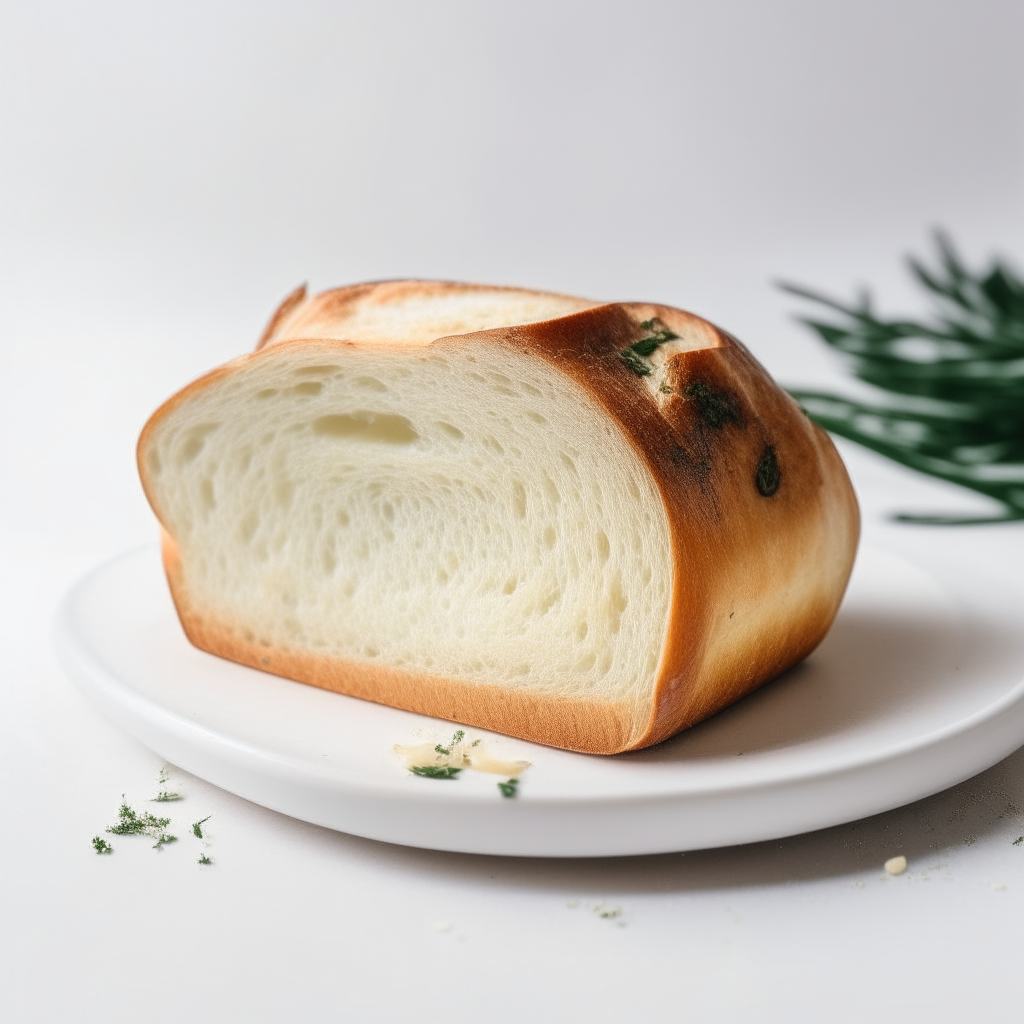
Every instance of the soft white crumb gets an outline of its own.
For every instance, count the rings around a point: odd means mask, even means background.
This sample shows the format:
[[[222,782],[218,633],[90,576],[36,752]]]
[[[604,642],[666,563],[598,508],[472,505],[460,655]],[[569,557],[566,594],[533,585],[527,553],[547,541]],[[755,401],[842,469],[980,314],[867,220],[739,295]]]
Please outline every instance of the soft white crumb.
[[[884,864],[884,870],[890,875],[898,875],[904,872],[907,867],[907,858],[903,855],[898,855],[887,860]]]
[[[453,926],[450,921],[441,920],[434,923],[434,929],[438,932],[448,932],[452,930]]]

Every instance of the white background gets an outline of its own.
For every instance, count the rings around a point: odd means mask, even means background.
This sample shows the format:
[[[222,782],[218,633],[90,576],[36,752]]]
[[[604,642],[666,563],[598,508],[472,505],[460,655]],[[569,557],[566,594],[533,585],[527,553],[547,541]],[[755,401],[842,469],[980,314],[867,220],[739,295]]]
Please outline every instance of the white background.
[[[99,559],[152,537],[155,527],[134,477],[133,442],[149,411],[190,378],[252,346],[276,301],[303,279],[316,288],[381,277],[422,276],[535,286],[606,299],[647,299],[687,307],[735,331],[785,383],[841,383],[840,367],[791,318],[800,305],[772,285],[782,277],[845,296],[869,282],[888,311],[921,310],[900,263],[907,250],[926,251],[931,227],[946,225],[973,262],[995,251],[1024,258],[1024,5],[1016,2],[745,2],[704,3],[7,3],[0,5],[0,527],[3,650],[0,1016],[13,1021],[572,1020],[816,1021],[1005,1019],[1016,1010],[1024,881],[1024,755],[953,791],[869,821],[787,841],[724,851],[612,861],[534,862],[458,856],[387,847],[293,822],[186,778],[182,820],[211,813],[213,867],[200,869],[187,842],[154,854],[142,840],[99,859],[87,842],[109,820],[121,793],[148,798],[160,760],[100,720],[65,681],[49,649],[49,617],[66,586]],[[898,547],[910,528],[883,525],[888,510],[972,507],[973,500],[844,447],[866,508],[868,531]],[[1010,526],[948,530],[936,541],[1021,570],[1023,529]],[[884,880],[880,863],[896,851],[911,858],[907,875]],[[598,918],[596,903],[622,907],[621,918]]]

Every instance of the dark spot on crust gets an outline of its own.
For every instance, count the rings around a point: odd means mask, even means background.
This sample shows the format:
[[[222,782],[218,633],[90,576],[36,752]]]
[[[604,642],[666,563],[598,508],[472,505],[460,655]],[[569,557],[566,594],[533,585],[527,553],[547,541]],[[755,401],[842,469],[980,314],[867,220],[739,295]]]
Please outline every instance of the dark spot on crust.
[[[755,481],[758,492],[765,497],[772,497],[777,491],[780,485],[781,473],[774,449],[770,444],[765,450],[757,466],[755,477]]]
[[[693,381],[686,388],[684,394],[694,402],[702,419],[713,428],[719,429],[727,423],[743,424],[735,398],[727,392],[718,390],[701,381]]]

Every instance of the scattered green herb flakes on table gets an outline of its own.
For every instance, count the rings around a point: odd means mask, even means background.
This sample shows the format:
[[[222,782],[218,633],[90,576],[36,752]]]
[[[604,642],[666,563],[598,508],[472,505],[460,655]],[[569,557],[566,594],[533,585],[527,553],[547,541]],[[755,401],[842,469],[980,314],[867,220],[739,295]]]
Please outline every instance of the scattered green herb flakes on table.
[[[178,837],[167,830],[171,823],[171,818],[157,816],[147,811],[140,813],[133,808],[122,793],[122,801],[119,808],[117,822],[105,829],[107,833],[117,835],[140,835],[155,840],[152,849],[158,850],[178,841]],[[112,853],[114,848],[97,834],[91,841],[96,854]],[[184,799],[183,795],[163,788],[154,799],[155,802],[170,802]],[[201,828],[213,815],[209,815],[191,825],[192,833],[198,839],[206,839]],[[166,766],[160,769],[157,784],[165,787],[170,780]],[[212,860],[204,852],[197,863],[212,864]]]
[[[855,376],[885,393],[885,400],[875,404],[822,392],[791,390],[811,418],[826,429],[920,472],[960,485],[992,498],[1003,506],[1003,515],[989,518],[899,515],[898,519],[909,522],[959,524],[1024,519],[1024,280],[1008,265],[995,258],[983,272],[968,271],[947,236],[937,233],[938,267],[932,270],[913,257],[908,261],[912,272],[931,297],[935,309],[929,321],[886,319],[877,316],[866,291],[857,304],[845,304],[803,287],[783,284],[782,288],[840,315],[838,319],[800,318],[828,345],[849,358]]]
[[[497,786],[503,797],[508,798],[513,798],[517,796],[517,788],[520,780],[517,778],[511,778],[504,782],[498,782]]]
[[[119,810],[119,821],[114,825],[107,827],[106,832],[116,835],[145,835],[156,839],[170,823],[170,818],[158,818],[149,812],[145,812],[140,815],[123,800]]]

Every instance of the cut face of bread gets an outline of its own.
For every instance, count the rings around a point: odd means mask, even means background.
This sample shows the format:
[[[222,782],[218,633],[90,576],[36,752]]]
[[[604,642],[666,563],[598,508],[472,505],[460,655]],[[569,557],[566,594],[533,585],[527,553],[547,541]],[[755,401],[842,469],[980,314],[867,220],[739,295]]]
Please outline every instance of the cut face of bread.
[[[545,693],[632,701],[652,685],[667,626],[671,557],[667,518],[652,475],[580,387],[531,354],[490,350],[406,353],[360,348],[340,359],[328,346],[279,347],[275,357],[255,361],[170,414],[147,452],[151,491],[187,567],[191,608],[204,618],[237,625],[243,637],[272,650],[296,645],[330,657]]]
[[[575,749],[609,752],[652,743],[728,703],[805,654],[825,634],[846,583],[856,539],[856,506],[831,444],[775,388],[776,430],[764,433],[756,406],[765,375],[739,346],[699,319],[660,307],[604,306],[556,295],[416,282],[391,282],[286,299],[256,352],[222,368],[181,392],[152,418],[140,442],[140,470],[165,532],[165,562],[179,614],[191,640],[206,650],[307,683]],[[768,456],[802,509],[786,518],[759,482]],[[743,615],[723,636],[717,612]],[[689,383],[684,363],[711,360]],[[764,573],[764,556],[775,545],[776,574]]]

